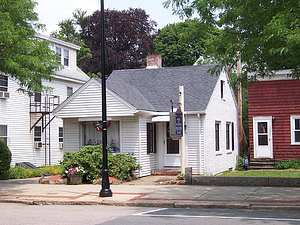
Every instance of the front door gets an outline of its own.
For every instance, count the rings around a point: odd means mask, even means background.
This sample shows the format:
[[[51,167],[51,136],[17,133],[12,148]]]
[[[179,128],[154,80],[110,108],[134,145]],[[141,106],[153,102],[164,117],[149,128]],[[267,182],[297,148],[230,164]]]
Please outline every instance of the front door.
[[[253,127],[254,133],[253,131],[254,139],[254,158],[273,158],[273,152],[272,131],[272,117],[254,117],[253,120]]]
[[[179,140],[172,140],[172,138],[170,136],[169,122],[167,122],[166,125],[166,143],[165,152],[164,163],[164,167],[176,167],[181,166],[181,157],[179,149]]]

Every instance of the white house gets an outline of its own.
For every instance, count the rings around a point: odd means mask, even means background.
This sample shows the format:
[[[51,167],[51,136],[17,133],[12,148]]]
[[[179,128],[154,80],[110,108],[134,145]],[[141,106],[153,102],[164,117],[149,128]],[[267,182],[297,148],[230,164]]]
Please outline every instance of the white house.
[[[184,119],[185,163],[187,167],[192,167],[195,174],[216,174],[226,170],[235,168],[238,151],[238,119],[236,102],[233,92],[228,83],[227,75],[223,72],[218,76],[212,76],[208,71],[213,65],[208,65],[162,68],[159,66],[148,65],[148,69],[131,69],[114,71],[107,80],[107,98],[108,142],[116,151],[133,153],[142,168],[138,175],[140,177],[150,175],[152,170],[180,170],[181,164],[181,154],[178,140],[171,140],[169,129],[169,114],[171,110],[170,100],[178,104],[179,86],[184,86]],[[64,120],[64,151],[78,151],[83,145],[100,143],[102,139],[101,119],[102,120],[101,80],[92,78],[80,88],[69,98],[54,110],[54,115]],[[175,103],[173,108],[178,108]]]
[[[35,37],[46,40],[51,42],[51,47],[57,54],[61,56],[61,62],[65,67],[54,74],[55,79],[51,83],[42,79],[42,84],[53,88],[52,93],[42,94],[37,93],[31,97],[17,92],[18,84],[8,75],[0,74],[0,137],[8,146],[12,154],[12,165],[19,162],[29,162],[37,166],[53,164],[58,164],[58,161],[62,159],[63,151],[63,123],[61,119],[52,117],[52,110],[56,107],[90,78],[77,67],[76,52],[81,47],[57,39],[38,34]]]

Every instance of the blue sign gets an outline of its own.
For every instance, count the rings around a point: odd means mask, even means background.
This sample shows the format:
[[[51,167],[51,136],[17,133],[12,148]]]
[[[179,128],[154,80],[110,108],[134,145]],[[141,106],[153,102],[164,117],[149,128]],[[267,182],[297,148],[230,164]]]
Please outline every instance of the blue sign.
[[[176,126],[176,136],[183,136],[183,129],[182,118],[182,114],[177,114],[176,112],[175,116]]]

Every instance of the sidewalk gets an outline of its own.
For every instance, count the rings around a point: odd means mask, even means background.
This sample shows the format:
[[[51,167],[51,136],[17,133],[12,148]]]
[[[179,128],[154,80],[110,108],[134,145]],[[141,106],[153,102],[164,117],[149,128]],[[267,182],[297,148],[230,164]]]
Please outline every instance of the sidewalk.
[[[151,177],[139,179],[139,180],[118,185],[111,185],[110,187],[114,196],[104,198],[99,196],[101,185],[84,184],[80,185],[60,185],[38,184],[38,179],[0,181],[0,203],[22,203],[34,205],[47,204],[66,204],[89,205],[95,204],[106,205],[131,206],[174,208],[219,208],[242,209],[287,210],[295,210],[300,211],[300,187],[246,187],[230,186],[170,185],[154,185],[153,180],[158,181],[160,177]]]

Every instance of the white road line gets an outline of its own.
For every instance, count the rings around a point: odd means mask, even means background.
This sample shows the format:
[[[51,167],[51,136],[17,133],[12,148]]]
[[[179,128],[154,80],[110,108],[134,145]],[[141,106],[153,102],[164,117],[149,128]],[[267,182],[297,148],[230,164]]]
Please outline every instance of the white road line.
[[[300,222],[300,219],[296,219],[280,218],[265,218],[247,217],[243,217],[217,216],[202,216],[184,215],[162,215],[146,214],[150,212],[143,212],[145,213],[133,214],[137,216],[154,217],[167,217],[186,218],[202,218],[221,219],[230,219],[249,220],[258,220],[277,221],[291,221]],[[165,209],[160,209],[158,210],[149,211],[151,212],[160,211]]]
[[[143,216],[143,215],[151,213],[160,211],[168,209],[166,208],[160,208],[162,209],[150,210],[152,211],[143,212],[135,214],[132,215],[136,216]]]

